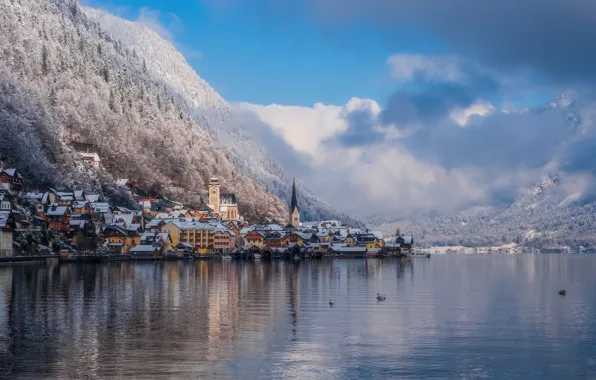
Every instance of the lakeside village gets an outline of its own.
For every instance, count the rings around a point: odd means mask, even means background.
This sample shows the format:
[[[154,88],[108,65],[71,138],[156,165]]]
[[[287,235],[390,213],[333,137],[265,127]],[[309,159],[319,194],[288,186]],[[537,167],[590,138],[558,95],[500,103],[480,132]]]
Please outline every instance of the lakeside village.
[[[351,228],[338,221],[301,222],[296,187],[294,181],[287,224],[248,225],[239,213],[235,194],[220,194],[221,183],[213,177],[208,184],[209,204],[199,208],[190,208],[178,202],[148,197],[128,179],[118,179],[114,185],[125,190],[138,206],[136,210],[113,205],[101,195],[78,190],[47,188],[32,192],[24,192],[25,178],[15,169],[0,169],[0,261],[23,261],[33,257],[58,258],[69,261],[111,259],[121,260],[190,259],[216,258],[277,259],[290,258],[297,259],[331,257],[367,257],[400,256],[410,253],[413,243],[413,236],[396,236],[385,240],[380,232]]]

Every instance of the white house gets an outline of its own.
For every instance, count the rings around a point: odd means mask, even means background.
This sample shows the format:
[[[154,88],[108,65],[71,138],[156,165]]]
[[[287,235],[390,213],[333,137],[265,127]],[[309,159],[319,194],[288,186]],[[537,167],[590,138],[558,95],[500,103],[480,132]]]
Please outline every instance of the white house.
[[[81,156],[83,161],[84,161],[88,164],[93,167],[99,168],[101,163],[100,156],[96,153],[89,153],[79,152],[80,156]]]

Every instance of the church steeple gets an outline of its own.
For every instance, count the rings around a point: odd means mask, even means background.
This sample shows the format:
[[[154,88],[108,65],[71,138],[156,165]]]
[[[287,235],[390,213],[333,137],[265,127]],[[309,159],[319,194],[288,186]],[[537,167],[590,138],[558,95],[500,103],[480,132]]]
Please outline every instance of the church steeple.
[[[290,206],[289,211],[289,224],[295,227],[299,227],[300,225],[300,215],[298,207],[297,198],[296,186],[295,181],[295,177],[293,180],[292,194]]]
[[[290,212],[293,212],[295,208],[297,208],[298,207],[297,202],[297,198],[295,181],[295,177],[294,176],[293,182],[292,195],[291,199]]]

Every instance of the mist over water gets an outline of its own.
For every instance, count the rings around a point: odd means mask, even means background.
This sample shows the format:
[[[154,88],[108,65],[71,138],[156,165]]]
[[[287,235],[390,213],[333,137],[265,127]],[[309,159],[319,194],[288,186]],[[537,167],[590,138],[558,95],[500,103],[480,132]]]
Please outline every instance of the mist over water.
[[[0,376],[19,378],[232,378],[341,379],[389,378],[434,379],[457,378],[596,378],[596,255],[443,255],[405,260],[333,260],[302,262],[182,262],[28,265],[0,266]],[[376,293],[387,294],[386,302],[377,302]],[[558,296],[559,288],[567,288],[567,297]]]

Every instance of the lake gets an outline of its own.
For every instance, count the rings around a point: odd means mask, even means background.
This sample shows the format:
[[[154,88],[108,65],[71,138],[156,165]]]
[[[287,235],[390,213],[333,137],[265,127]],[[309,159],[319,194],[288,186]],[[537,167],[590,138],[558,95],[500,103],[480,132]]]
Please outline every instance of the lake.
[[[20,265],[0,267],[0,376],[15,378],[108,378],[311,379],[357,379],[380,378],[411,379],[465,379],[488,378],[551,379],[596,378],[596,255],[436,255],[431,258],[305,261],[301,262],[166,262],[86,264]],[[377,302],[376,293],[387,294],[386,302]],[[567,296],[558,295],[559,288],[567,289]],[[335,306],[329,307],[329,298],[335,299]]]

